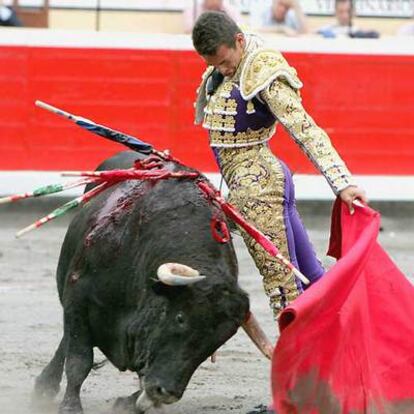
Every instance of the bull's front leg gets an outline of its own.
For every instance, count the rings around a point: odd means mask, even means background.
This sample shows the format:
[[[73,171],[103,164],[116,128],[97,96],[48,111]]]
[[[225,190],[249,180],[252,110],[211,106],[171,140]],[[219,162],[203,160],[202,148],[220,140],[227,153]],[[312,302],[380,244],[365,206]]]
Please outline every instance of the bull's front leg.
[[[93,366],[93,346],[87,320],[87,311],[78,308],[71,312],[65,310],[64,322],[67,341],[65,372],[67,379],[67,385],[65,394],[59,408],[59,414],[82,414],[83,412],[80,397],[80,390],[83,383]]]

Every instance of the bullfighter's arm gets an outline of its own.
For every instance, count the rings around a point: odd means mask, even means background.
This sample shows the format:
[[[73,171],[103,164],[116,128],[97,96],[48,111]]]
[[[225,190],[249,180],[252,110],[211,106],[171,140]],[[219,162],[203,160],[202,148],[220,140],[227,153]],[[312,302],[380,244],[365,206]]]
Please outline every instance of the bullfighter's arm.
[[[299,92],[283,79],[275,79],[268,87],[261,91],[261,96],[277,119],[285,128],[306,154],[312,162],[325,177],[336,195],[347,187],[353,184],[351,174],[333,146],[329,137],[324,130],[319,127],[303,108]]]

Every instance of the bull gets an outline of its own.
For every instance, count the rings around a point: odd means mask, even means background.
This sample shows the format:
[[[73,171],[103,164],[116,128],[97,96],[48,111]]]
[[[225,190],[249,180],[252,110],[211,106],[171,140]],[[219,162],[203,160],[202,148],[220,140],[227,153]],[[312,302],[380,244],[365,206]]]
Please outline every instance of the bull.
[[[129,397],[119,398],[115,404],[115,411],[122,408],[122,412],[145,413],[150,407],[173,403],[181,398],[190,379],[198,366],[234,335],[249,313],[248,295],[237,284],[238,266],[232,242],[220,243],[213,237],[210,225],[211,219],[222,213],[204,197],[192,179],[168,180],[155,182],[140,180],[123,182],[112,187],[91,200],[72,220],[64,240],[57,269],[57,285],[64,316],[63,336],[54,356],[36,380],[35,395],[53,397],[57,394],[64,370],[67,378],[66,390],[59,408],[59,414],[78,414],[83,412],[80,396],[80,390],[93,365],[93,348],[98,347],[112,364],[122,371],[129,370],[137,373],[140,379],[141,389]],[[129,168],[139,156],[136,152],[124,152],[104,162],[99,169]],[[191,170],[173,161],[165,161],[163,167],[172,171]]]

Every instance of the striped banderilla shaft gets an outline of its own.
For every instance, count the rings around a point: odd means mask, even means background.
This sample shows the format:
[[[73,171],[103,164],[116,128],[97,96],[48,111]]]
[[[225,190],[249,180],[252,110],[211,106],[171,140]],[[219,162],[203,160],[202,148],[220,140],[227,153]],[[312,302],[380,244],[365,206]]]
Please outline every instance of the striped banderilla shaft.
[[[91,190],[79,197],[75,199],[70,201],[63,205],[59,207],[46,216],[38,220],[32,224],[23,229],[16,233],[16,237],[18,238],[30,231],[40,227],[50,221],[65,214],[70,210],[86,202],[104,190],[112,185],[112,183],[103,182],[95,187]]]
[[[34,191],[22,193],[0,198],[0,204],[2,204],[19,201],[19,200],[47,195],[64,191],[68,189],[74,188],[78,186],[84,185],[95,181],[89,178],[86,178],[81,180],[74,182],[66,184],[53,184],[40,187],[34,190]]]

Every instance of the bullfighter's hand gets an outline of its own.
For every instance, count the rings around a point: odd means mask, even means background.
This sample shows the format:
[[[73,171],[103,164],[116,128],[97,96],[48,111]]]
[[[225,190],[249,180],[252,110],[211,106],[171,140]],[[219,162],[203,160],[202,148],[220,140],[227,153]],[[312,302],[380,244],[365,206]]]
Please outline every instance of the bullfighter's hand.
[[[368,200],[366,196],[365,191],[361,188],[357,186],[351,185],[342,190],[339,194],[339,195],[343,202],[345,202],[349,208],[350,214],[354,214],[354,208],[353,203],[356,199],[360,201],[364,204],[368,204]]]

